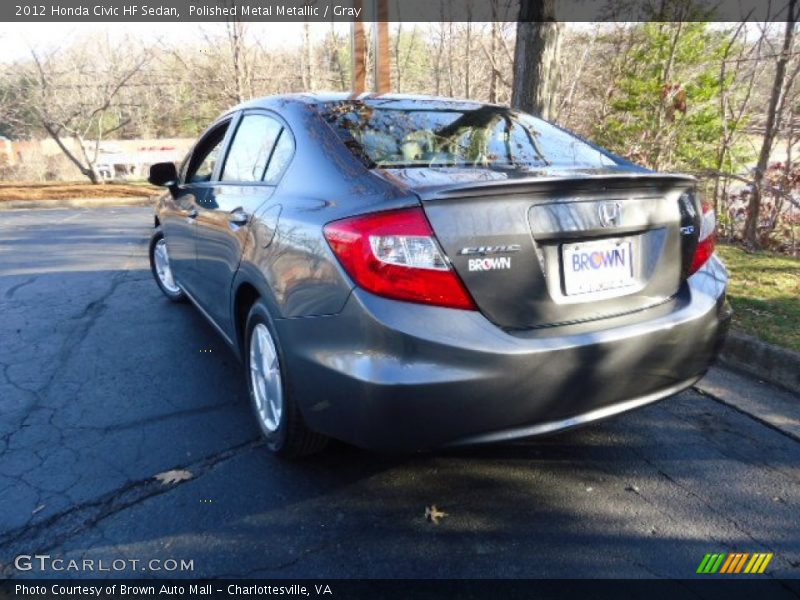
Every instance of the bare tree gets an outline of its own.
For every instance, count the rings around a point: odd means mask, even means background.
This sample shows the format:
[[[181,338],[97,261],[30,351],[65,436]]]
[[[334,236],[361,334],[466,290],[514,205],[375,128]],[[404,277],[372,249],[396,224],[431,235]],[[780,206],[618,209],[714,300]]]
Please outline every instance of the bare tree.
[[[353,93],[360,94],[366,90],[367,58],[367,46],[364,21],[357,17],[353,22],[352,27],[351,70],[351,83]],[[362,0],[354,0],[354,5],[357,9],[361,9],[363,5]]]
[[[488,58],[491,64],[490,80],[489,85],[488,99],[490,103],[497,103],[497,93],[498,71],[494,64],[498,46],[499,26],[497,22],[497,12],[496,3],[492,2],[492,19],[490,33],[490,49],[487,53],[484,46],[484,51]]]
[[[753,188],[749,202],[744,234],[746,244],[752,249],[756,249],[761,245],[758,236],[758,224],[760,217],[764,180],[776,134],[779,129],[787,93],[800,67],[800,63],[787,78],[787,65],[790,60],[797,19],[796,0],[789,0],[783,38],[782,50],[776,59],[775,70],[766,116],[765,130],[754,175]]]
[[[28,120],[45,132],[79,171],[93,183],[102,182],[97,167],[101,141],[124,128],[131,120],[131,106],[120,101],[121,92],[148,61],[150,53],[134,51],[135,45],[129,40],[121,44],[110,44],[107,39],[87,39],[82,44],[73,46],[66,50],[57,49],[45,54],[31,50],[32,60],[22,68],[16,83],[16,94],[6,109]]]
[[[464,80],[465,84],[464,93],[465,98],[471,98],[471,82],[470,78],[471,72],[472,46],[472,25],[471,4],[469,4],[467,8],[467,19],[465,35],[465,50],[464,61],[465,73]]]
[[[200,51],[176,53],[190,70],[191,82],[197,93],[208,93],[209,87],[228,103],[239,103],[253,97],[254,91],[255,54],[257,47],[248,40],[248,24],[232,17],[224,22],[224,31],[215,26],[208,29],[201,29],[201,34],[205,43]]]
[[[233,94],[236,102],[242,102],[252,96],[252,75],[248,49],[245,41],[246,25],[236,18],[226,21],[226,31],[230,50],[231,66],[233,77]]]
[[[338,79],[338,83],[339,89],[343,91],[347,89],[348,85],[347,71],[342,59],[340,50],[344,43],[343,37],[336,30],[334,23],[332,21],[330,31],[326,39],[326,43],[328,51],[329,61],[331,71],[335,74]]]
[[[758,69],[752,66],[748,74],[742,78],[741,72],[747,53],[759,54],[765,37],[763,33],[754,45],[740,44],[739,56],[731,57],[731,52],[745,32],[745,21],[738,25],[724,49],[720,65],[719,80],[720,91],[719,100],[719,109],[723,130],[720,139],[716,159],[716,171],[722,175],[739,130],[750,104],[755,79]],[[713,200],[715,213],[720,214],[720,198],[727,193],[728,179],[718,175],[714,182]],[[730,78],[740,94],[733,94],[727,82]]]
[[[512,92],[512,106],[548,119],[553,114],[557,105],[555,95],[559,74],[560,36],[562,25],[555,20],[555,0],[521,0],[517,32],[517,38],[514,59],[514,76]]]
[[[306,19],[303,24],[302,81],[304,91],[309,91],[313,90],[315,86],[315,82],[313,64],[313,48],[310,30],[310,23]]]
[[[568,122],[572,114],[573,106],[573,100],[584,69],[591,55],[595,49],[595,44],[599,30],[596,26],[588,43],[584,42],[581,57],[574,72],[567,92],[559,104],[555,114],[550,116],[555,120],[559,120],[564,114],[564,119]]]

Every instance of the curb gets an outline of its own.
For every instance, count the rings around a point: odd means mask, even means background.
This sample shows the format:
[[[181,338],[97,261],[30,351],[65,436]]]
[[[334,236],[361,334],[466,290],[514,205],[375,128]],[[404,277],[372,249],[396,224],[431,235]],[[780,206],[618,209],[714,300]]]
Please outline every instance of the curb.
[[[750,375],[719,366],[712,367],[704,377],[693,386],[694,390],[741,413],[800,443],[800,404],[798,396],[765,382],[753,380]]]
[[[129,196],[127,197],[84,198],[41,200],[18,200],[0,201],[0,210],[55,208],[92,208],[126,206],[153,206],[158,196]]]
[[[731,330],[728,335],[719,358],[720,364],[776,385],[795,393],[800,392],[800,353],[764,342],[752,336]]]

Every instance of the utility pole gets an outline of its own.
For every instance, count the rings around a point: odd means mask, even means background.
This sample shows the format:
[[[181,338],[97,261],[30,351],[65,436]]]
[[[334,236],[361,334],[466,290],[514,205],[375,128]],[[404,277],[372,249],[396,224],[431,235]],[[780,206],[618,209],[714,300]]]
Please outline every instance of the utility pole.
[[[358,17],[353,22],[351,26],[351,73],[352,91],[354,95],[362,94],[366,89],[366,41],[365,37],[364,22]],[[354,8],[358,9],[358,15],[363,14],[363,5],[362,0],[354,0]]]
[[[388,0],[373,0],[374,4],[376,19],[373,30],[375,38],[373,47],[375,48],[374,73],[375,90],[378,94],[389,93],[391,89],[390,72],[390,52],[388,18]]]
[[[391,76],[388,20],[388,0],[369,0],[372,4],[374,18],[373,29],[373,49],[374,53],[373,86],[376,93],[386,93],[391,91],[390,74]],[[355,95],[366,91],[367,54],[364,22],[358,17],[353,23],[351,29],[351,46],[352,90]],[[354,8],[363,8],[363,0],[354,0]]]

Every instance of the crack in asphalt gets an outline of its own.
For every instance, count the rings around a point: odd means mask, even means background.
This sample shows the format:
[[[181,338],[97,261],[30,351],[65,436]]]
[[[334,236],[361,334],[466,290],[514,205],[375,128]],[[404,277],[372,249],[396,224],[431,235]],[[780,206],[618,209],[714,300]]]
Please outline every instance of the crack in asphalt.
[[[233,405],[229,402],[223,403],[201,406],[143,418],[136,420],[128,421],[122,424],[116,424],[99,426],[83,425],[75,425],[70,427],[71,430],[78,431],[94,431],[105,433],[112,431],[117,432],[140,428],[141,427],[169,421],[173,419],[196,416],[202,415],[219,411],[231,409]]]
[[[763,469],[785,478],[795,484],[800,484],[800,480],[797,476],[797,472],[792,470],[788,471],[767,461],[762,459],[761,454],[754,457],[750,456],[746,459],[759,464],[761,469]],[[707,435],[705,430],[701,427],[699,433],[709,444],[715,448],[723,455],[733,458],[738,461],[744,460],[735,450],[731,453],[731,449],[725,444],[716,442],[711,436]],[[741,439],[745,439],[755,446],[759,444],[760,440],[741,431],[722,426],[715,422],[713,430],[737,437]],[[698,421],[695,419],[690,419],[676,413],[671,413],[674,417],[694,427],[698,427]],[[735,408],[721,400],[717,402],[726,408]],[[747,413],[740,410],[736,413],[746,417],[752,416]],[[704,397],[716,401],[716,399],[711,397],[706,394],[700,394]],[[754,419],[757,423],[761,424],[761,420]]]
[[[3,376],[11,386],[21,392],[32,394],[33,400],[27,408],[27,412],[20,421],[19,426],[16,430],[12,430],[3,435],[2,439],[6,446],[10,445],[12,437],[20,430],[29,426],[32,417],[40,406],[48,391],[69,366],[69,357],[74,353],[76,348],[82,344],[91,332],[99,317],[104,314],[108,306],[108,300],[114,295],[121,284],[131,279],[131,271],[129,267],[147,239],[145,235],[135,246],[127,256],[122,269],[111,276],[111,283],[107,290],[94,300],[90,302],[77,314],[68,319],[78,323],[74,329],[67,334],[53,360],[57,366],[38,389],[28,389],[21,386],[11,378],[9,371],[10,364],[0,363],[3,367]],[[53,419],[51,414],[48,423]]]
[[[59,546],[70,539],[91,529],[104,520],[151,498],[165,494],[185,484],[199,479],[219,465],[263,445],[261,438],[242,443],[189,464],[172,468],[189,470],[193,474],[190,479],[166,485],[152,477],[140,480],[132,481],[121,487],[85,503],[73,506],[31,526],[19,527],[0,536],[0,554],[8,559],[21,553],[30,554],[38,554]],[[11,577],[17,572],[5,561],[6,565],[0,568],[0,576]]]
[[[259,573],[284,570],[297,564],[309,556],[316,554],[338,544],[336,541],[330,541],[301,550],[295,557],[276,564],[255,567],[242,574],[222,574],[216,575],[211,579],[217,579],[221,580],[238,578],[245,579],[250,579]]]
[[[722,519],[765,551],[769,551],[770,545],[760,540],[736,520],[721,511],[707,499],[678,481],[641,453],[635,450],[633,451],[643,462],[649,466],[663,479],[703,505],[707,510]],[[673,516],[656,505],[647,498],[634,485],[627,489],[673,522],[678,522]],[[709,539],[726,549],[733,550],[730,544],[722,540],[712,538]],[[774,560],[792,564],[780,556],[776,556]]]
[[[781,428],[755,414],[748,412],[741,408],[733,404],[726,401],[722,398],[711,393],[693,386],[691,389],[702,396],[706,397],[734,410],[739,413],[746,416],[764,426],[791,439],[796,442],[800,442],[800,437],[792,432]]]
[[[37,276],[33,276],[22,282],[11,287],[6,291],[4,296],[6,300],[10,300],[17,291],[22,288],[28,285],[33,283],[37,280]]]

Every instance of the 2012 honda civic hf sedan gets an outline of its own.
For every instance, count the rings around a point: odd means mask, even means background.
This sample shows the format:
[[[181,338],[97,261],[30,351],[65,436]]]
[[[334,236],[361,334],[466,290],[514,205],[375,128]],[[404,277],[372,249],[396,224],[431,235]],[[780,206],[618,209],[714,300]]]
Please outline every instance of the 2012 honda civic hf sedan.
[[[242,359],[255,415],[271,450],[286,457],[314,452],[331,436],[367,448],[405,451],[521,438],[582,424],[654,402],[689,387],[705,373],[723,340],[731,314],[725,299],[727,271],[714,254],[714,213],[699,199],[692,177],[656,173],[634,165],[547,122],[498,106],[428,97],[321,95],[302,94],[257,99],[226,112],[202,135],[179,170],[171,162],[152,166],[150,181],[170,189],[157,203],[150,255],[153,274],[163,293],[174,302],[189,298]]]

